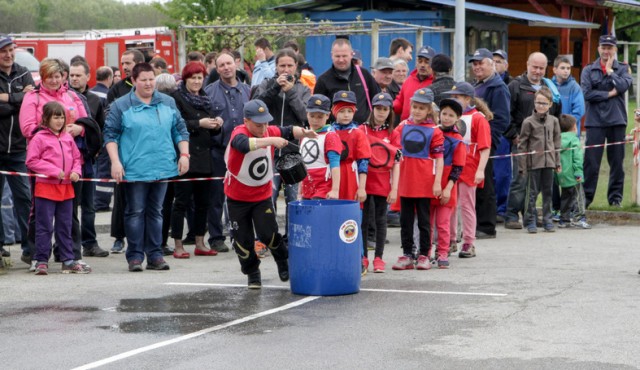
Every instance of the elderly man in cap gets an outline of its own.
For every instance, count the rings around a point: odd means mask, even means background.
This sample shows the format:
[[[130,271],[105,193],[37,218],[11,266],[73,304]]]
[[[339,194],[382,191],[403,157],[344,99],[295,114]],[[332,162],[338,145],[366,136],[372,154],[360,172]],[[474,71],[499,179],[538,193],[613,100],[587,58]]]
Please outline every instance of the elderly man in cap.
[[[381,91],[390,95],[394,99],[398,95],[400,90],[400,86],[395,82],[393,78],[393,74],[395,67],[394,63],[390,58],[380,57],[372,67],[372,74]]]
[[[34,89],[35,84],[30,73],[26,68],[15,63],[15,46],[13,41],[9,36],[0,34],[0,170],[22,172],[27,172],[25,163],[26,157],[26,140],[20,131],[18,118],[24,95]],[[29,213],[31,206],[31,195],[28,178],[17,176],[0,176],[0,199],[4,186],[4,182],[6,178],[14,198],[18,227],[22,236],[22,244],[23,254],[30,254],[27,242],[27,225]],[[4,236],[0,241],[0,254],[4,257],[10,257],[9,252],[3,249]]]
[[[631,85],[632,81],[628,65],[616,61],[617,49],[617,40],[615,36],[604,35],[599,38],[598,52],[600,57],[593,63],[584,68],[581,75],[581,85],[586,104],[585,122],[587,146],[624,141],[627,122],[627,114],[624,95]],[[607,147],[607,158],[610,169],[609,182],[607,194],[608,204],[620,208],[623,196],[624,174],[623,163],[625,149],[624,145],[612,145]],[[587,207],[592,203],[596,190],[603,151],[602,146],[585,150],[584,163],[584,174],[585,178],[584,189]]]
[[[314,131],[295,126],[284,126],[268,125],[273,119],[265,103],[260,100],[251,100],[244,104],[244,124],[235,128],[230,139],[228,151],[225,159],[228,169],[224,183],[224,191],[226,195],[230,221],[232,225],[233,246],[239,259],[242,273],[248,275],[248,289],[261,289],[260,261],[255,252],[254,246],[255,234],[259,240],[265,241],[272,253],[277,266],[280,279],[285,282],[289,279],[287,247],[279,233],[272,200],[273,156],[273,148],[282,148],[288,145],[290,139],[306,137],[313,138],[318,136]]]
[[[508,71],[509,64],[508,63],[508,55],[505,51],[501,49],[496,49],[498,50],[493,51],[493,59],[496,71],[500,76],[507,86],[511,82],[512,78]]]
[[[493,59],[493,53],[487,49],[482,48],[475,51],[469,61],[472,65],[472,70],[475,77],[475,89],[476,97],[482,98],[487,104],[495,116],[490,123],[492,141],[490,156],[494,155],[503,133],[509,124],[510,120],[510,95],[509,90],[495,69],[495,63]],[[495,186],[493,179],[493,164],[490,158],[485,168],[485,180],[485,186],[477,190],[476,201],[477,224],[476,229],[476,235],[477,239],[496,238],[496,216],[497,212]]]
[[[433,83],[434,78],[431,66],[431,61],[436,54],[435,50],[428,46],[424,46],[418,51],[416,68],[408,77],[403,84],[399,94],[394,101],[393,108],[396,115],[400,116],[401,121],[409,117],[410,113],[410,109],[411,99],[417,90],[428,87]]]

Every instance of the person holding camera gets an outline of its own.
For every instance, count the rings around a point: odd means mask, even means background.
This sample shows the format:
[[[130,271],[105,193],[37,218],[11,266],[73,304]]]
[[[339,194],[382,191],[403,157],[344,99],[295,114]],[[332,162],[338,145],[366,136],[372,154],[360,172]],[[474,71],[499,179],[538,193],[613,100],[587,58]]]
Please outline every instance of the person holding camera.
[[[277,52],[275,57],[276,69],[276,76],[262,81],[251,98],[262,100],[266,105],[274,118],[268,124],[282,127],[287,126],[303,126],[306,118],[306,105],[311,95],[310,89],[300,82],[297,72],[297,58],[293,49],[286,48]],[[285,203],[298,199],[298,185],[287,185],[283,184],[280,177],[276,176],[273,180],[273,202],[275,208],[280,190],[284,185]],[[298,152],[298,147],[289,145],[275,151],[276,161],[280,156],[290,152]]]

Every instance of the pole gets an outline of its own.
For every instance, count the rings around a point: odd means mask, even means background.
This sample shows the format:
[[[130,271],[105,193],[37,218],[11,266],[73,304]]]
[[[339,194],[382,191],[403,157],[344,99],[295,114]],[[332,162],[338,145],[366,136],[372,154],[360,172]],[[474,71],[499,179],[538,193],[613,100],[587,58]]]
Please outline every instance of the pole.
[[[625,64],[629,65],[629,46],[631,46],[627,44],[623,44],[623,60]],[[625,104],[625,109],[628,110],[629,106],[629,92],[628,88],[625,94],[624,98]]]
[[[379,28],[380,24],[379,23],[374,21],[371,25],[371,65],[374,65],[376,61],[379,57]]]
[[[454,45],[453,55],[454,65],[454,81],[465,81],[466,60],[465,45],[465,26],[466,22],[465,17],[465,0],[456,0],[455,13],[455,22]]]
[[[182,70],[186,64],[186,29],[181,26],[179,26],[178,31],[178,62],[179,66],[178,71]]]

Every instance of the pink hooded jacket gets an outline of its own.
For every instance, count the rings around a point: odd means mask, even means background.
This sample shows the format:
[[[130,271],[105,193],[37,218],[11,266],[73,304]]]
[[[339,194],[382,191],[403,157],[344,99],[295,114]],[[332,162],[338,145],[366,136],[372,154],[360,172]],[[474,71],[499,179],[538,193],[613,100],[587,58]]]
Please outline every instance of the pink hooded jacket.
[[[28,145],[27,150],[26,164],[28,169],[35,173],[47,175],[49,178],[36,177],[36,182],[54,184],[70,184],[69,175],[74,172],[81,176],[82,158],[72,136],[64,131],[58,136],[48,128],[44,128],[33,135]],[[64,171],[65,175],[65,179],[61,181],[58,177],[60,171]]]
[[[29,142],[34,135],[35,131],[39,126],[41,122],[43,108],[46,103],[52,101],[56,101],[62,104],[67,112],[67,116],[71,107],[75,112],[75,120],[88,116],[83,103],[80,98],[73,92],[69,93],[68,85],[64,84],[57,90],[49,90],[40,84],[39,88],[28,93],[24,96],[22,105],[20,111],[20,128],[24,137]]]

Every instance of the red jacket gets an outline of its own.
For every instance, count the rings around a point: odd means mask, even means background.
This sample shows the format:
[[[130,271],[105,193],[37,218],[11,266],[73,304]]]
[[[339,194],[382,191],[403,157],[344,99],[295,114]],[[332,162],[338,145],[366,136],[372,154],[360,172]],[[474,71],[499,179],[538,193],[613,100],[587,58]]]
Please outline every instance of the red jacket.
[[[411,98],[416,91],[421,88],[425,88],[431,85],[434,79],[432,75],[421,81],[417,78],[417,70],[413,70],[403,84],[401,89],[393,103],[393,108],[396,115],[400,115],[400,120],[403,121],[409,117],[410,113],[410,102]]]

